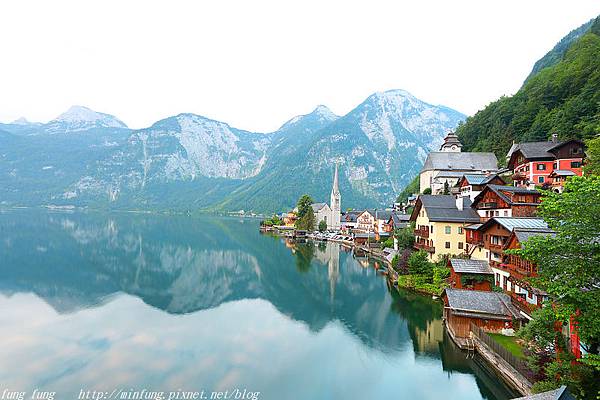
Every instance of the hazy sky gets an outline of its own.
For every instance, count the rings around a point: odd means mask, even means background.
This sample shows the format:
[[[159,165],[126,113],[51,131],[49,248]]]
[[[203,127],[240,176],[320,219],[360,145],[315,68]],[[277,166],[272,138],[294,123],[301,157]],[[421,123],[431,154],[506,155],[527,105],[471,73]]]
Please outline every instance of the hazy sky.
[[[22,116],[34,121],[48,121],[75,103],[115,115],[134,128],[144,127],[159,119],[182,112],[191,112],[227,122],[238,128],[270,132],[296,114],[309,113],[317,104],[324,104],[340,115],[348,112],[371,93],[396,88],[406,89],[426,102],[446,105],[470,115],[501,95],[515,93],[537,59],[544,55],[562,36],[600,13],[599,0],[405,1],[311,1],[222,0],[218,1],[106,1],[21,0],[0,2],[0,121],[6,122]]]

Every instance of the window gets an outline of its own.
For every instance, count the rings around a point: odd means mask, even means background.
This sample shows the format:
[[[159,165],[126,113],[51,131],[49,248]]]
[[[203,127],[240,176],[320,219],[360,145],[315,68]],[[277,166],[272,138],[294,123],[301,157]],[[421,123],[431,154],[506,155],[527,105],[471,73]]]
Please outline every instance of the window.
[[[459,234],[463,234],[463,227],[458,227],[458,232]]]
[[[463,242],[458,242],[458,249],[462,250],[464,245],[463,246]]]
[[[495,216],[499,216],[499,211],[495,211]]]
[[[537,170],[546,170],[546,165],[544,164],[537,164]]]
[[[559,163],[555,162],[553,164],[553,169],[557,169],[558,168],[558,164]]]
[[[570,154],[574,155],[575,154],[580,154],[582,151],[581,147],[575,147],[570,149]]]
[[[451,247],[451,246],[450,242],[445,242],[445,247],[446,249],[450,249]]]
[[[433,233],[434,229],[433,225],[431,225],[430,228],[430,233]]]
[[[504,210],[503,214],[505,217],[508,216],[508,210]]]
[[[573,168],[580,168],[581,166],[581,162],[575,161],[570,163],[572,169]]]
[[[445,226],[445,234],[451,234],[451,226]]]
[[[541,176],[539,177],[538,178],[538,182],[540,183],[544,183],[544,178],[545,177]]]

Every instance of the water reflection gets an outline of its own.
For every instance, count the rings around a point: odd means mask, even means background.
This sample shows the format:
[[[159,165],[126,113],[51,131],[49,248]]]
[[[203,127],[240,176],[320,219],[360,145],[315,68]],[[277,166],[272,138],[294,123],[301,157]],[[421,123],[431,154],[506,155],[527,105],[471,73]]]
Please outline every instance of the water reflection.
[[[50,386],[71,394],[83,387],[147,386],[162,390],[174,390],[195,385],[208,390],[243,386],[264,392],[267,398],[355,398],[358,393],[367,398],[388,397],[400,387],[412,398],[436,397],[465,398],[507,398],[508,392],[477,363],[466,359],[443,334],[440,304],[422,296],[388,290],[385,282],[364,259],[358,259],[335,244],[298,244],[279,238],[258,235],[256,221],[216,218],[201,218],[116,214],[111,215],[28,212],[0,213],[0,323],[17,328],[0,332],[0,385],[10,382],[23,387]],[[11,360],[21,359],[25,368],[17,370],[4,367]]]

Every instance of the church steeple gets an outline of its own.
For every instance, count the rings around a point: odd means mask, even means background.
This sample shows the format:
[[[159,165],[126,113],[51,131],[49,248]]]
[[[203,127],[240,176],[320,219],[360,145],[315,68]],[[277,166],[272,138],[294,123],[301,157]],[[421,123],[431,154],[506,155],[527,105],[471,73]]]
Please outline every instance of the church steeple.
[[[444,143],[440,146],[440,151],[445,152],[461,152],[461,149],[462,145],[459,140],[457,135],[451,132],[447,134],[447,135],[444,139]]]
[[[330,204],[330,208],[332,212],[331,225],[332,229],[339,229],[341,224],[341,195],[339,189],[338,166],[336,161],[333,183],[331,193]]]

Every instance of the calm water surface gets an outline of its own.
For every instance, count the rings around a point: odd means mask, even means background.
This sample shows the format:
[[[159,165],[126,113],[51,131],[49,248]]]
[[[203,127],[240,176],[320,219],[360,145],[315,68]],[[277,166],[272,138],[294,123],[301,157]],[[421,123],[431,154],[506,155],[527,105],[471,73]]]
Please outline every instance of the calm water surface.
[[[181,390],[233,390],[237,388],[261,392],[261,399],[508,399],[513,395],[477,360],[468,359],[447,339],[442,328],[440,304],[426,297],[388,289],[385,279],[375,274],[372,264],[335,245],[292,244],[278,238],[258,234],[257,221],[226,218],[109,214],[27,211],[0,212],[0,388],[32,392],[34,388],[57,391],[57,398],[75,399],[81,390],[145,389],[162,391]]]

